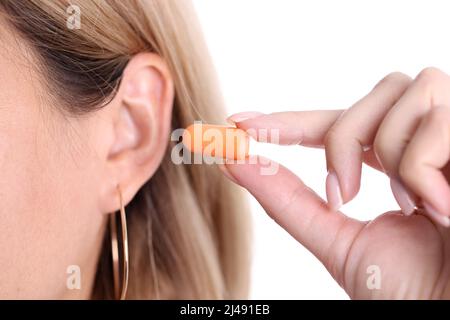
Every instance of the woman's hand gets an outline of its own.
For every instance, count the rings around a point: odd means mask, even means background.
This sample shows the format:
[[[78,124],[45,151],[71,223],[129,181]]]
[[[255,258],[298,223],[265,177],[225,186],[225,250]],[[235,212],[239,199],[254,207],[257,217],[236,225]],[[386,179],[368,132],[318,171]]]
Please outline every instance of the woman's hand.
[[[401,298],[450,299],[450,228],[450,189],[449,185],[450,171],[448,164],[450,156],[450,77],[437,69],[429,68],[424,70],[414,79],[400,73],[392,73],[379,82],[371,92],[347,110],[294,112],[287,112],[264,115],[241,114],[230,117],[240,129],[252,131],[262,129],[279,131],[281,144],[297,144],[325,148],[328,169],[327,186],[328,205],[291,172],[280,165],[276,175],[261,175],[261,162],[251,161],[246,164],[227,164],[224,169],[229,177],[252,193],[272,218],[319,258],[333,276],[352,298]],[[404,214],[395,211],[385,213],[370,222],[361,222],[347,217],[338,211],[341,204],[350,201],[357,193],[360,187],[361,167],[363,162],[386,173],[391,179],[392,190]],[[369,272],[380,271],[380,288],[374,288],[368,285]]]

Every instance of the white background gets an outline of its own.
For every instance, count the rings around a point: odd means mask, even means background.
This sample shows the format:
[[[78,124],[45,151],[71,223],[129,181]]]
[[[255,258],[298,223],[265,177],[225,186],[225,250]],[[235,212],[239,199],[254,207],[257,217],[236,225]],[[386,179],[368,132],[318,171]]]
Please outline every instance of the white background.
[[[435,66],[450,72],[450,6],[448,1],[360,1],[240,0],[194,0],[205,35],[218,72],[229,113],[245,111],[259,111],[267,113],[286,110],[300,110],[346,108],[364,95],[385,75],[393,71],[401,71],[413,76],[426,66]],[[269,218],[255,200],[251,199],[254,224],[254,252],[251,299],[347,299],[345,292],[339,287],[315,258]],[[282,163],[295,172],[320,195],[324,197],[326,171],[323,151],[296,147],[264,146],[264,154]],[[388,178],[365,166],[361,190],[356,198],[341,210],[353,217],[366,220],[386,211],[398,208],[390,192]]]

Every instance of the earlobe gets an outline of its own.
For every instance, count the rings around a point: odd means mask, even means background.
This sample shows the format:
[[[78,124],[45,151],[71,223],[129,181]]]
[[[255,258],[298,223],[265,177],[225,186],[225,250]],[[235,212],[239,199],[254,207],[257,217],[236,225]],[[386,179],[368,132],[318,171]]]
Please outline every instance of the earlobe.
[[[116,189],[119,184],[123,194],[124,203],[128,203],[147,180],[154,174],[161,162],[168,144],[174,93],[172,78],[164,61],[157,54],[145,53],[136,56],[130,61],[125,71],[116,96],[111,104],[112,110],[111,117],[113,132],[112,142],[107,160],[107,175],[104,182],[106,191],[103,196],[104,212],[117,210]]]

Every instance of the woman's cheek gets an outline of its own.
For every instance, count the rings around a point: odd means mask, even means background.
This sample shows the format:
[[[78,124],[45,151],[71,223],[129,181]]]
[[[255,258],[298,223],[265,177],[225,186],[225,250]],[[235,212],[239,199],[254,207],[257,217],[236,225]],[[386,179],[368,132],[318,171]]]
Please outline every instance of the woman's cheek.
[[[38,117],[32,118],[32,111],[25,117],[20,117],[21,112],[17,112],[16,118],[9,121],[0,121],[0,164],[0,270],[5,272],[0,272],[0,297],[19,291],[25,296],[41,297],[38,288],[48,288],[45,298],[61,294],[61,290],[65,290],[66,268],[71,264],[83,264],[74,257],[79,255],[78,248],[72,246],[80,240],[85,234],[87,215],[96,216],[87,209],[93,205],[88,205],[89,181],[84,164],[88,160],[83,158],[83,153],[72,152],[69,138],[62,133],[57,134],[60,123],[49,123],[49,117],[44,121]],[[37,109],[35,105],[28,109]],[[20,282],[23,287],[17,287]]]
[[[43,238],[48,236],[48,230],[45,230],[45,224],[49,225],[49,220],[47,215],[51,213],[48,207],[48,201],[42,196],[46,186],[41,184],[46,174],[41,169],[35,153],[35,147],[32,135],[26,134],[27,130],[31,134],[30,126],[25,131],[21,125],[9,126],[2,120],[0,131],[2,132],[0,139],[0,170],[1,174],[0,185],[0,265],[0,281],[1,285],[0,296],[5,297],[4,294],[19,291],[29,293],[33,285],[39,284],[40,270],[44,269],[39,260],[39,252],[44,246]],[[25,288],[24,284],[24,276],[27,280]],[[13,120],[8,123],[21,123]],[[23,283],[21,287],[17,287],[19,283]]]

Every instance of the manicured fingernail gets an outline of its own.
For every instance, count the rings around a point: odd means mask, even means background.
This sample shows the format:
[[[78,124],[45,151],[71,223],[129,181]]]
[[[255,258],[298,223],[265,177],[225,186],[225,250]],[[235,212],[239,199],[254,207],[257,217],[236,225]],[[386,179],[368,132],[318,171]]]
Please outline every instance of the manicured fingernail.
[[[243,112],[235,114],[234,114],[230,116],[226,119],[226,121],[233,125],[237,123],[264,115],[264,113],[258,112]]]
[[[237,184],[239,184],[237,180],[233,177],[227,168],[226,165],[222,164],[218,164],[218,166],[219,168],[226,177],[233,182]]]
[[[425,209],[432,219],[436,222],[440,224],[445,227],[449,227],[450,225],[450,217],[445,216],[438,212],[434,207],[429,204],[425,202],[423,202],[423,205]]]
[[[341,207],[343,203],[341,191],[339,184],[338,178],[335,172],[334,171],[330,171],[326,179],[326,193],[327,197],[328,205],[331,210],[336,211]]]
[[[394,178],[392,178],[391,180],[390,178],[390,183],[391,189],[395,198],[403,213],[408,216],[412,214],[413,214],[414,211],[416,206],[414,202],[408,192],[403,185],[398,179]]]

